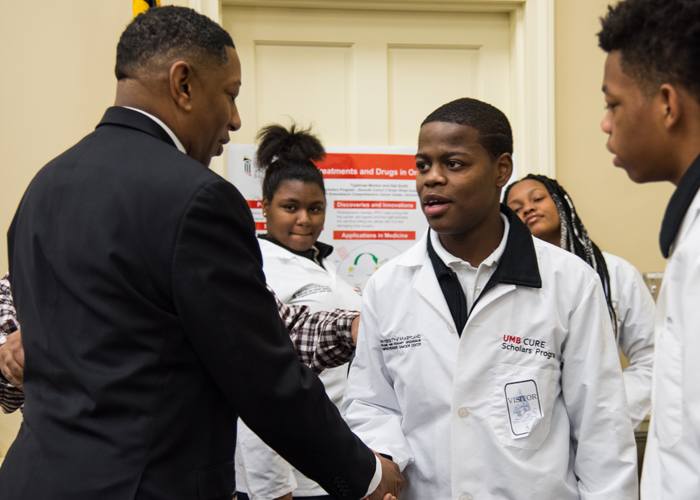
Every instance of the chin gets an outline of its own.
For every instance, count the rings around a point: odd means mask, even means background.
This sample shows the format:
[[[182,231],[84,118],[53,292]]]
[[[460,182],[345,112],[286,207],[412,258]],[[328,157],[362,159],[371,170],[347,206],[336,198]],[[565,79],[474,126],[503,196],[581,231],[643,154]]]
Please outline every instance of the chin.
[[[643,169],[633,167],[625,166],[620,166],[627,174],[630,180],[636,183],[642,184],[643,183],[662,181],[667,179],[656,178]]]

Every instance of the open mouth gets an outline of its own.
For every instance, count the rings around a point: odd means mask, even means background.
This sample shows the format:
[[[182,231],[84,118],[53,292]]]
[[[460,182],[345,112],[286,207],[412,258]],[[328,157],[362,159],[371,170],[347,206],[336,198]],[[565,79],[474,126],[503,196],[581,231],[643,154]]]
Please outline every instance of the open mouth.
[[[427,195],[423,200],[424,213],[429,216],[436,216],[441,214],[448,209],[452,202],[446,198],[436,195]]]

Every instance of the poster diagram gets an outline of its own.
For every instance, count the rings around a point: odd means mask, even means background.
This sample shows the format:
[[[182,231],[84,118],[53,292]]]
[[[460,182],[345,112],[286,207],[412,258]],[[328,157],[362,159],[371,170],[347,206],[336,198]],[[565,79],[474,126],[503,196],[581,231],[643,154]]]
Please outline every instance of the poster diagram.
[[[318,240],[333,245],[334,251],[328,259],[338,266],[339,276],[361,292],[371,275],[380,267],[412,246],[420,238],[427,227],[415,189],[415,148],[399,147],[358,147],[354,148],[327,148],[327,158],[316,164],[323,173],[327,203],[325,225]],[[251,208],[258,232],[266,232],[266,225],[261,208],[261,187],[263,175],[254,164],[256,147],[252,145],[230,145],[228,149],[228,178],[241,191]]]
[[[387,262],[402,253],[402,250],[389,244],[379,243],[370,243],[357,245],[349,252],[344,245],[335,250],[341,259],[338,265],[338,275],[349,284],[359,290],[361,290],[374,272]]]

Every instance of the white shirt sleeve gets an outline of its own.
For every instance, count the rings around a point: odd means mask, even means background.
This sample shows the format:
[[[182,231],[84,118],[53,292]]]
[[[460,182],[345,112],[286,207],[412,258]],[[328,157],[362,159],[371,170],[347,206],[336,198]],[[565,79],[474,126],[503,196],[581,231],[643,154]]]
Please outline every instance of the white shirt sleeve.
[[[637,269],[622,258],[604,253],[611,281],[612,299],[617,317],[619,334],[618,345],[630,364],[623,372],[626,394],[633,428],[637,428],[648,414],[651,408],[651,391],[654,353],[654,336],[655,306],[653,298]]]
[[[351,366],[341,412],[350,427],[367,446],[376,452],[390,455],[402,471],[414,458],[401,428],[402,412],[393,388],[393,384],[383,359],[375,305],[377,301],[372,278],[364,293],[358,341],[355,358]]]
[[[613,498],[630,500],[638,498],[638,492],[635,441],[627,406],[618,354],[602,287],[597,277],[589,283],[581,302],[571,316],[568,335],[562,350],[562,393],[570,420],[571,437],[576,453],[574,460],[574,471],[578,479],[581,499]]]

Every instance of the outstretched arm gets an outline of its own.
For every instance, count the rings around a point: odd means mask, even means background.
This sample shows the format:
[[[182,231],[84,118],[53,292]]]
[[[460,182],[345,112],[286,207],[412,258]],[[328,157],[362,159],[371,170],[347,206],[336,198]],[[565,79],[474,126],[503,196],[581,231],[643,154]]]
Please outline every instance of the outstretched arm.
[[[275,298],[279,313],[284,322],[301,362],[309,367],[316,373],[321,373],[324,369],[339,366],[349,361],[355,349],[360,312],[337,309],[331,312],[322,311],[311,314],[307,306],[298,306],[285,304],[280,301],[272,289],[268,288]]]

